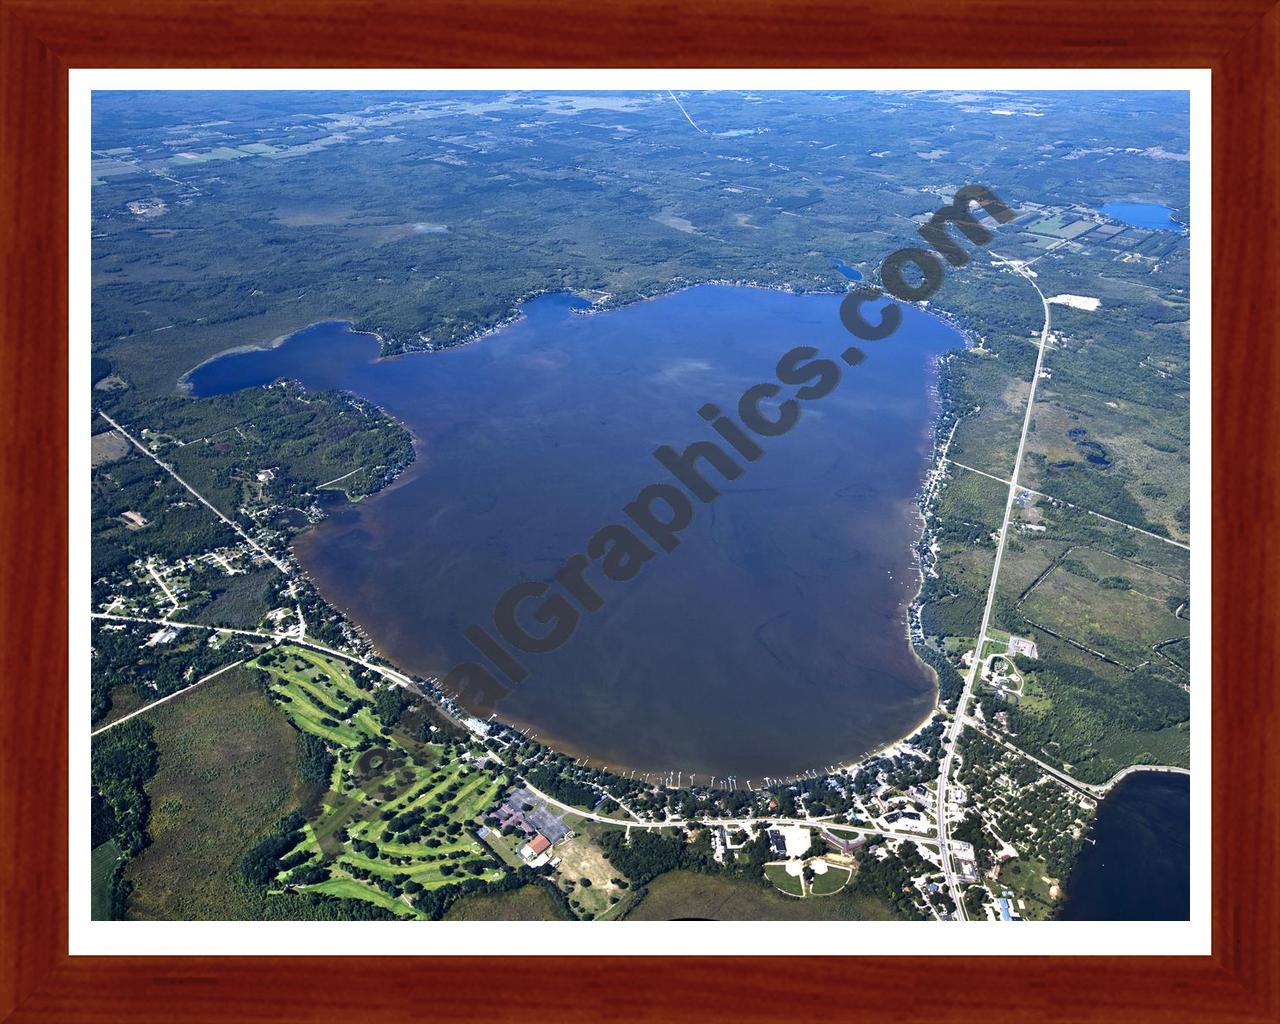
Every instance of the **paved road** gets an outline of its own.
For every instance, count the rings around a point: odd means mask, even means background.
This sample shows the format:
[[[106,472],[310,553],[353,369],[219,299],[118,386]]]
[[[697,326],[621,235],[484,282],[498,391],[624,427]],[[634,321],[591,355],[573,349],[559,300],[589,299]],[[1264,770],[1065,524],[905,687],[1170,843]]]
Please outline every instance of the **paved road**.
[[[946,883],[957,908],[957,918],[967,920],[959,884],[954,869],[950,847],[949,824],[946,817],[947,795],[959,739],[964,727],[968,704],[981,669],[981,657],[992,612],[1010,517],[1018,490],[1017,484],[1032,416],[1035,394],[1042,367],[1051,324],[1051,314],[1049,304],[1033,278],[1023,267],[992,252],[994,257],[1024,277],[1035,290],[1041,301],[1044,319],[1020,437],[1008,491],[987,598],[975,649],[973,665],[966,679],[952,723],[944,742],[945,751],[939,778],[936,807],[940,856]]]
[[[91,618],[115,621],[145,623],[163,626],[199,629],[220,633],[247,636],[305,647],[368,669],[397,685],[405,687],[417,693],[422,693],[421,687],[409,677],[389,667],[369,661],[350,653],[328,647],[313,640],[302,638],[292,633],[277,633],[176,621],[169,619],[160,619],[92,612]],[[464,724],[446,707],[428,695],[434,707],[460,727],[465,728]]]
[[[1096,800],[1104,797],[1124,778],[1136,772],[1154,772],[1190,775],[1189,769],[1164,765],[1132,765],[1120,770],[1106,782],[1101,784],[1086,783],[1047,763],[1020,747],[1013,744],[980,722],[970,719],[966,724],[980,732],[1009,751],[1034,763],[1046,773],[1067,787]]]
[[[193,690],[202,684],[243,663],[243,658],[213,671],[195,682],[175,692],[157,700],[135,711],[109,723],[90,733],[92,738],[122,723],[147,712],[164,703]]]
[[[1092,516],[1180,548],[1189,552],[1190,546],[1169,538],[1143,529],[1071,503],[1057,497],[1023,486],[1018,489],[1042,497],[1085,513]],[[945,459],[950,464],[1007,485],[1010,481],[951,459]]]
[[[932,837],[925,833],[880,829],[836,823],[828,819],[782,818],[776,817],[732,818],[715,818],[699,817],[694,819],[674,818],[661,821],[630,821],[586,811],[563,802],[543,792],[522,777],[522,785],[547,803],[567,813],[598,822],[629,828],[657,829],[683,827],[695,821],[701,824],[734,828],[756,828],[765,823],[827,829],[834,832],[850,832],[869,835],[880,835],[923,842],[932,841]]]
[[[221,512],[175,472],[173,468],[161,460],[106,413],[100,410],[97,413],[145,455],[161,467],[208,509],[233,530],[247,543],[287,576],[294,575],[292,567],[271,554],[247,533],[241,526]]]

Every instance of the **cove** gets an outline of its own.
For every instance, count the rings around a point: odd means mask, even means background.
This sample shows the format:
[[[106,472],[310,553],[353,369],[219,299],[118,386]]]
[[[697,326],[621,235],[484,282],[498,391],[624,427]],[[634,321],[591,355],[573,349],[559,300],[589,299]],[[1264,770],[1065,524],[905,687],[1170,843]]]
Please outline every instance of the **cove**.
[[[1190,824],[1189,779],[1186,775],[1140,771],[1125,778],[1102,801],[1084,847],[1067,882],[1067,898],[1058,917],[1063,920],[1188,920],[1190,910],[1190,876],[1189,843]]]
[[[619,770],[760,782],[848,761],[910,732],[930,712],[935,694],[934,676],[909,650],[904,613],[920,582],[911,555],[921,525],[913,502],[928,467],[937,355],[964,344],[957,330],[906,305],[902,324],[890,339],[865,345],[867,357],[782,437],[760,440],[766,453],[733,482],[716,481],[721,497],[696,509],[677,549],[659,553],[626,584],[592,578],[605,601],[555,653],[521,656],[531,674],[498,705],[497,715],[564,751]],[[839,295],[799,295],[741,287],[701,286],[596,315],[578,315],[587,304],[567,294],[544,295],[524,305],[521,319],[476,342],[438,352],[379,360],[376,340],[339,322],[314,325],[272,349],[226,354],[190,372],[187,384],[200,397],[291,378],[309,387],[346,389],[377,404],[406,425],[418,441],[418,460],[392,487],[355,505],[343,505],[294,540],[295,555],[327,599],[363,627],[383,655],[417,674],[441,676],[456,662],[478,658],[461,633],[474,622],[491,629],[496,597],[521,580],[546,581],[648,483],[670,479],[651,455],[655,447],[719,439],[697,412],[707,402],[729,411],[751,384],[774,380],[774,364],[789,349],[805,344],[836,360],[851,340],[838,319]]]

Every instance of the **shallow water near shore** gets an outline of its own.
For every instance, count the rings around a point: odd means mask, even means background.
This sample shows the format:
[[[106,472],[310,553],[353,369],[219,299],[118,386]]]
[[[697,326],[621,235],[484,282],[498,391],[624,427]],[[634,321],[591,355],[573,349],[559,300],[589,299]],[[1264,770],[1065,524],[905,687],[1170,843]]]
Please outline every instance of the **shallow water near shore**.
[[[839,295],[796,295],[740,287],[702,286],[596,315],[576,315],[586,304],[568,295],[544,295],[525,305],[523,319],[475,343],[437,353],[378,360],[376,340],[337,322],[310,326],[274,349],[228,355],[201,366],[188,377],[194,395],[218,394],[288,376],[314,388],[342,388],[370,400],[407,425],[419,441],[419,459],[392,488],[333,514],[295,539],[295,555],[329,601],[363,626],[381,653],[412,672],[442,676],[458,660],[482,660],[461,633],[474,622],[493,629],[494,602],[512,585],[547,580],[609,523],[631,524],[621,511],[646,485],[673,479],[651,454],[656,446],[721,441],[698,412],[708,402],[736,417],[739,395],[758,382],[775,382],[774,366],[787,350],[807,344],[841,365],[842,378],[832,394],[806,403],[797,426],[782,437],[757,439],[766,453],[730,482],[703,466],[720,497],[699,503],[674,552],[656,552],[630,582],[610,582],[595,565],[585,575],[603,601],[559,650],[518,656],[531,674],[497,705],[497,714],[557,747],[617,769],[758,783],[842,763],[909,733],[929,711],[934,699],[933,674],[914,657],[906,640],[905,609],[919,583],[911,552],[921,527],[914,500],[927,469],[937,355],[964,344],[960,334],[942,321],[905,306],[902,327],[888,340],[862,344],[868,358],[852,369],[839,360],[852,339],[838,321]]]

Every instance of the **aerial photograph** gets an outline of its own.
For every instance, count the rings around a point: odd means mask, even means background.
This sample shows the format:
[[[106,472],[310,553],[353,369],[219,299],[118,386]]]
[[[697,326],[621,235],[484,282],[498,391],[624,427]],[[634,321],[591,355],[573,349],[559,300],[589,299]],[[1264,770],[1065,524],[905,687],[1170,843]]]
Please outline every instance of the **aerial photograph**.
[[[78,619],[92,655],[71,707],[89,721],[91,792],[72,789],[92,832],[88,887],[93,921],[910,921],[1031,922],[1188,921],[1191,899],[1191,100],[1188,91],[681,91],[93,91],[90,198],[91,468],[90,600]]]

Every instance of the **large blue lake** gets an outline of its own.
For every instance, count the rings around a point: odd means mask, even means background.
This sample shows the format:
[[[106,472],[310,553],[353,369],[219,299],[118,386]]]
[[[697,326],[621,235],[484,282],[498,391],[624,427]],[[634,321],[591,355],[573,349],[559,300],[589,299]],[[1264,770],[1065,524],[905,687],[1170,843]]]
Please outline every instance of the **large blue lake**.
[[[868,357],[822,399],[805,402],[799,423],[785,436],[759,439],[766,453],[730,483],[707,470],[721,497],[696,509],[675,550],[658,553],[627,583],[586,574],[604,602],[557,652],[520,655],[530,675],[496,706],[497,715],[574,754],[617,768],[759,781],[846,761],[909,732],[933,706],[934,676],[909,651],[904,612],[918,585],[911,552],[921,526],[913,502],[927,467],[937,355],[964,342],[957,331],[907,306],[903,324],[889,340],[864,345]],[[479,659],[461,631],[475,622],[493,631],[493,605],[504,591],[523,580],[546,581],[604,525],[627,522],[621,511],[645,485],[673,479],[653,456],[654,447],[719,439],[698,411],[708,402],[732,413],[746,388],[775,379],[775,363],[793,346],[810,345],[835,362],[852,340],[838,320],[839,297],[704,286],[594,316],[577,315],[582,301],[555,294],[529,302],[520,321],[475,343],[440,352],[379,360],[376,340],[334,322],[307,328],[274,349],[227,355],[196,369],[188,378],[196,395],[212,395],[289,376],[315,388],[340,388],[366,397],[406,424],[418,440],[419,459],[394,487],[333,515],[296,539],[295,552],[326,598],[365,628],[381,653],[415,673],[442,675],[459,660]]]
[[[1188,776],[1168,773],[1142,772],[1128,776],[1101,802],[1087,842],[1072,871],[1067,887],[1067,898],[1060,915],[1062,920],[1189,920],[1190,905],[1190,789]]]

